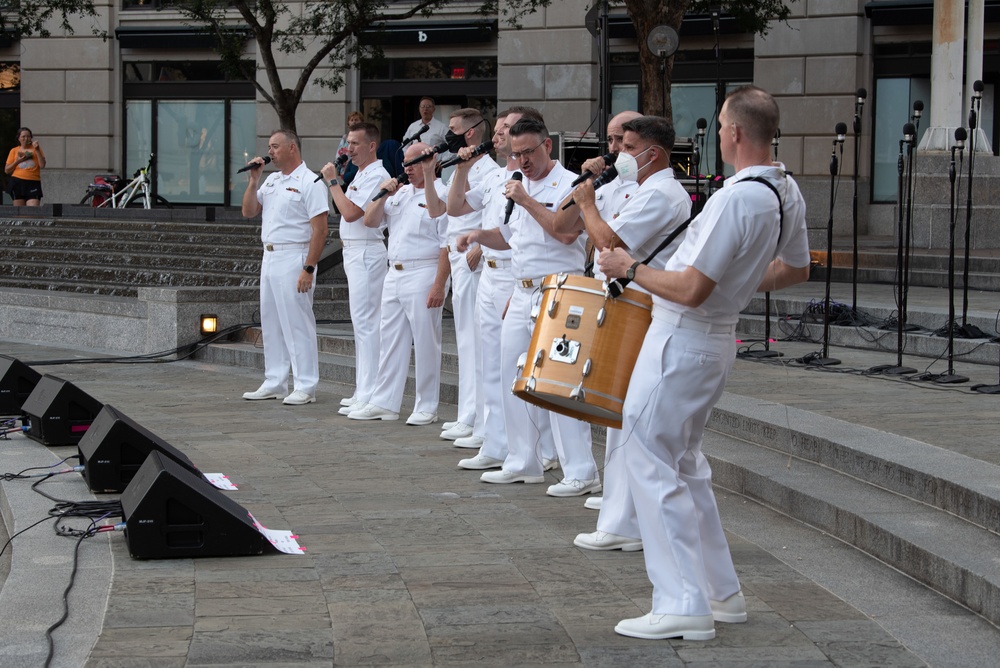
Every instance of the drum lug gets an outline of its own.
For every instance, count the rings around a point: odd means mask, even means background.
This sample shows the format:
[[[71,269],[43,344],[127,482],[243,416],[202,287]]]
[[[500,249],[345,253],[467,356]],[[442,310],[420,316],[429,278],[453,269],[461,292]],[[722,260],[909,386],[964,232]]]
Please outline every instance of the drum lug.
[[[561,273],[557,275],[556,285],[561,289],[568,279],[569,274]]]
[[[548,307],[547,312],[550,318],[553,318],[558,305],[558,301],[554,296]]]
[[[525,389],[530,392],[534,391],[536,385],[534,376],[528,379],[525,385]]]
[[[598,310],[597,321],[597,325],[598,327],[602,326],[606,316],[606,310],[603,306]]]
[[[519,356],[517,364],[517,371],[520,373],[524,368],[527,362],[528,353],[524,352]]]
[[[591,369],[592,361],[589,357],[585,362],[583,366],[582,372],[582,376],[585,377],[589,376]]]
[[[583,388],[582,383],[575,387],[570,393],[569,398],[573,400],[581,401],[582,402],[586,401],[586,392]]]
[[[536,367],[541,365],[543,361],[544,357],[544,349],[539,349],[536,354],[534,363]]]

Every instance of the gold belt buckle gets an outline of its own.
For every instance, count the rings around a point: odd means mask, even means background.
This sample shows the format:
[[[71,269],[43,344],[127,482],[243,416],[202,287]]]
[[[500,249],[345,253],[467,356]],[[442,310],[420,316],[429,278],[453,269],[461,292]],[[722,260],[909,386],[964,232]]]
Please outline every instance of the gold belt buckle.
[[[393,265],[395,269],[400,271],[403,270],[403,264],[398,262]]]
[[[275,249],[274,248],[273,244],[269,243],[268,243],[266,244],[265,245],[265,250],[269,251],[273,251]]]
[[[521,279],[521,284],[523,288],[531,288],[535,285],[534,284],[532,279]]]
[[[493,259],[488,259],[487,262],[487,266],[491,268],[497,268],[498,266],[497,261]]]

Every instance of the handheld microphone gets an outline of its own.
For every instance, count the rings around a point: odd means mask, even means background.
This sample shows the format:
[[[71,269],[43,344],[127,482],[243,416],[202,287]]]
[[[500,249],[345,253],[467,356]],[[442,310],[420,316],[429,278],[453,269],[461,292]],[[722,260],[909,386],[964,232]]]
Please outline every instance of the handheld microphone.
[[[505,216],[503,221],[503,225],[507,225],[512,214],[515,202],[508,196],[505,212]],[[512,180],[518,181],[522,181],[523,177],[522,172],[514,172],[511,177]]]
[[[599,176],[588,170],[575,179],[570,186],[575,187],[584,181],[595,176]],[[609,153],[601,156],[606,166],[612,165],[615,158],[615,154]]]
[[[404,173],[395,179],[400,187],[407,184],[409,179],[408,175]],[[389,190],[383,187],[371,201],[374,202],[382,198],[388,194]]]
[[[248,164],[242,168],[237,170],[237,174],[246,172],[258,167],[257,162],[252,164]],[[261,165],[266,165],[271,162],[271,156],[263,156]]]
[[[346,164],[350,157],[349,155],[345,153],[337,157],[334,163],[335,167],[339,170]],[[321,181],[323,178],[322,172],[314,179],[314,183]]]
[[[456,156],[442,163],[441,167],[443,169],[471,159],[488,152],[493,148],[492,140],[488,141],[485,141],[476,147],[466,160]]]
[[[403,143],[404,145],[418,140],[421,135],[429,130],[429,124],[423,124],[420,129],[418,129],[416,133],[409,138],[404,138]]]
[[[616,178],[618,174],[616,166],[612,165],[594,179],[593,185],[595,190],[596,190],[605,185]],[[575,200],[571,199],[568,203],[561,208],[565,210],[575,204]]]
[[[402,162],[403,168],[420,163],[430,158],[432,158],[437,154],[448,150],[448,144],[445,141],[432,148],[432,152],[420,155],[410,160]]]

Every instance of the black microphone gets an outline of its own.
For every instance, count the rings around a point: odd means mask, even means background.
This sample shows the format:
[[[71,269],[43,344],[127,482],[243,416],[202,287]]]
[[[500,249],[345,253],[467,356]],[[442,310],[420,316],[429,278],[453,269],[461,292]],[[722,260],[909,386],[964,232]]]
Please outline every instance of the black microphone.
[[[575,179],[570,186],[575,187],[584,181],[592,177],[599,176],[588,170]],[[612,165],[616,155],[609,153],[601,156],[606,166]]]
[[[237,170],[237,174],[246,172],[256,168],[259,165],[256,163],[252,163],[245,166]],[[266,165],[271,162],[271,156],[262,156],[262,165]]]
[[[915,125],[912,123],[906,123],[903,128],[903,142],[907,143],[912,145],[916,131]]]
[[[964,128],[960,127],[955,130],[954,135],[956,142],[955,146],[952,147],[952,149],[964,150],[965,142],[968,138],[967,132]]]
[[[920,120],[922,116],[922,112],[924,108],[924,103],[920,100],[916,100],[913,104],[913,112],[912,119],[915,124],[915,127],[918,127]]]
[[[409,179],[408,174],[404,173],[395,179],[400,187],[407,184]],[[380,199],[388,194],[389,190],[383,187],[371,201],[374,202]]]
[[[859,88],[856,93],[857,101],[856,99],[856,104],[860,106],[864,105],[868,94],[866,88]]]
[[[408,161],[404,161],[402,164],[403,168],[420,163],[435,156],[436,154],[447,151],[449,147],[446,141],[432,147],[432,152],[423,154]]]
[[[612,165],[594,179],[593,185],[595,190],[596,190],[605,185],[616,178],[618,174],[616,166]],[[565,210],[575,204],[575,200],[571,199],[568,203],[561,208]]]
[[[974,131],[977,126],[977,115],[976,110],[977,102],[981,102],[984,86],[982,80],[976,80],[973,84],[973,94],[970,102],[969,125],[969,130]]]
[[[707,126],[707,122],[705,118],[697,118],[696,123],[697,133],[698,137],[704,137]]]
[[[343,167],[349,159],[351,157],[346,153],[337,157],[334,163],[337,168],[339,169]],[[314,179],[314,183],[319,181],[323,179],[322,172]]]
[[[512,214],[515,202],[508,196],[503,224],[507,225]],[[511,177],[512,180],[518,181],[522,181],[523,177],[521,172],[514,172]]]
[[[983,96],[984,86],[983,82],[980,80],[976,80],[973,84],[973,97],[980,100]]]
[[[847,126],[845,122],[841,122],[836,124],[835,129],[836,134],[836,138],[833,143],[843,145],[846,139]]]
[[[494,147],[491,139],[478,145],[466,159],[456,156],[446,161],[441,164],[442,169],[461,163],[488,152]]]
[[[404,145],[413,142],[417,140],[421,135],[429,130],[429,124],[423,124],[420,129],[418,129],[416,133],[409,138],[404,138],[403,143]]]
[[[856,93],[856,102],[853,129],[856,136],[861,134],[861,115],[867,96],[867,90],[864,88],[859,88]]]

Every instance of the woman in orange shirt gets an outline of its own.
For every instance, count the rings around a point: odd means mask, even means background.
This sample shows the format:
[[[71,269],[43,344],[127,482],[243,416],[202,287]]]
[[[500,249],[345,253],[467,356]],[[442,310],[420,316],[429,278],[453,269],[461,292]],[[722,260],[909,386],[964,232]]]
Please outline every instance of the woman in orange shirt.
[[[41,186],[40,169],[45,167],[46,161],[38,141],[34,140],[30,128],[23,127],[18,129],[18,146],[10,150],[5,167],[5,173],[11,177],[8,191],[11,195],[15,206],[40,206],[43,194]]]

